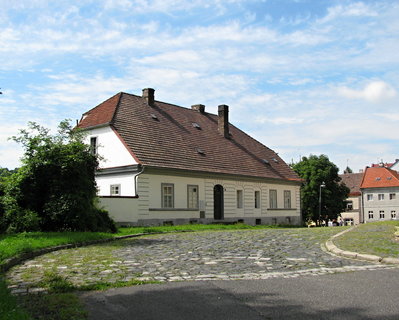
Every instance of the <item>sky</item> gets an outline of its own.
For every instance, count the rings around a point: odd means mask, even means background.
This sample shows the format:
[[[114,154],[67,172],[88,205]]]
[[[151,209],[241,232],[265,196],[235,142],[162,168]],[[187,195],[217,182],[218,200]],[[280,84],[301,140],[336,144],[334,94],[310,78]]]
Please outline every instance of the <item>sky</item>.
[[[287,163],[296,162],[303,156],[326,154],[342,171],[348,166],[355,172],[380,161],[391,162],[398,158],[399,114],[399,4],[397,0],[362,1],[340,0],[56,0],[0,0],[0,109],[0,167],[13,168],[19,166],[23,151],[21,146],[8,139],[27,126],[28,121],[34,121],[53,130],[62,119],[71,119],[73,123],[87,111],[120,91],[141,95],[143,88],[155,88],[155,99],[185,107],[200,103],[206,105],[207,112],[216,113],[218,105],[227,104],[230,108],[230,122],[278,153]]]

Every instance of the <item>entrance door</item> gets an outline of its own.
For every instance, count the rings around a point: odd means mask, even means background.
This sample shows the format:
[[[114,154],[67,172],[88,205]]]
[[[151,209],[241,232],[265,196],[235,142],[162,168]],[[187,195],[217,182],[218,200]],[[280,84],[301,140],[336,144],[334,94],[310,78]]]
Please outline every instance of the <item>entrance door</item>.
[[[224,218],[224,191],[223,186],[219,185],[215,185],[214,188],[214,219],[217,220],[223,220]]]

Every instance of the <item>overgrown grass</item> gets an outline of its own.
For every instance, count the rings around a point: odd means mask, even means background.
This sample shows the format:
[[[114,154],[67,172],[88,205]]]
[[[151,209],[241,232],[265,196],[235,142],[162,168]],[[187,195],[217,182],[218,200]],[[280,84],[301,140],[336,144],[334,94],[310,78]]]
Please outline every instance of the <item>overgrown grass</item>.
[[[382,221],[380,222],[369,223],[360,225],[352,231],[346,233],[339,237],[334,239],[334,243],[342,250],[352,251],[362,253],[375,255],[383,257],[399,257],[399,242],[395,240],[395,233],[398,229],[395,227],[399,227],[399,221]]]
[[[29,314],[18,305],[16,297],[12,296],[7,288],[5,281],[0,277],[0,320],[21,320],[30,319]]]

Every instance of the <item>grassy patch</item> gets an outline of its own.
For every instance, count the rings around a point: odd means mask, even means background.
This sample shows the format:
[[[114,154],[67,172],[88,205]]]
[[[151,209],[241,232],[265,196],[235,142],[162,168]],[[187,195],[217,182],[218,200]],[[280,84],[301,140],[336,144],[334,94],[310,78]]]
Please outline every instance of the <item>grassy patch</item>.
[[[29,313],[33,319],[60,320],[82,320],[87,319],[88,315],[84,308],[84,306],[76,294],[70,293],[55,293],[53,294],[41,294],[22,296],[19,299],[21,304]]]
[[[352,231],[349,232],[335,239],[334,242],[340,249],[362,253],[375,255],[383,257],[399,257],[399,242],[395,241],[395,233],[399,225],[399,221],[382,221],[380,222],[369,223],[360,225]]]
[[[5,281],[0,277],[0,320],[21,320],[30,319],[28,313],[19,306],[17,302],[16,297],[12,296],[7,288]]]

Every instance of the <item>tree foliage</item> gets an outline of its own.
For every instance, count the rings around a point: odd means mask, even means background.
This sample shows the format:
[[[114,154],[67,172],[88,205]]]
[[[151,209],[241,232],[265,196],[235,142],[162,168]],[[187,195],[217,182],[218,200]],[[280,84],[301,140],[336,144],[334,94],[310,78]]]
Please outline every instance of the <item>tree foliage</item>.
[[[338,174],[339,170],[337,166],[329,160],[326,155],[311,155],[308,157],[303,157],[301,161],[291,166],[303,180],[303,184],[301,188],[302,211],[304,219],[311,219],[315,221],[319,219],[319,199],[321,191],[321,213],[322,219],[336,219],[339,214],[344,211],[346,205],[345,201],[349,194],[350,190],[343,184],[341,184],[341,179]],[[319,188],[324,181],[325,187]]]
[[[14,141],[21,143],[25,151],[22,161],[23,165],[18,171],[7,178],[3,186],[4,190],[3,203],[5,211],[3,221],[8,231],[30,231],[34,230],[51,231],[67,230],[80,231],[114,231],[115,227],[107,212],[96,207],[96,194],[95,171],[98,165],[98,158],[90,152],[90,148],[83,143],[83,137],[81,133],[72,129],[67,120],[60,123],[58,133],[52,136],[47,129],[35,123],[30,122],[27,130],[21,130],[18,136],[11,137]]]

